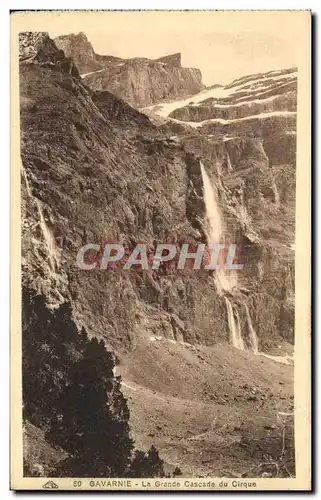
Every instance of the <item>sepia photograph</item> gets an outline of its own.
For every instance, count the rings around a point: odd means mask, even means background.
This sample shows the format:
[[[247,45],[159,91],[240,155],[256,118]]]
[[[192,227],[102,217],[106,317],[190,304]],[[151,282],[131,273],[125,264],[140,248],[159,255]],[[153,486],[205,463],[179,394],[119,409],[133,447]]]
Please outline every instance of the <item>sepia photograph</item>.
[[[12,214],[11,265],[11,485],[12,489],[113,490],[309,490],[311,486],[310,387],[310,61],[311,13],[307,11],[19,11],[11,13],[11,210]]]

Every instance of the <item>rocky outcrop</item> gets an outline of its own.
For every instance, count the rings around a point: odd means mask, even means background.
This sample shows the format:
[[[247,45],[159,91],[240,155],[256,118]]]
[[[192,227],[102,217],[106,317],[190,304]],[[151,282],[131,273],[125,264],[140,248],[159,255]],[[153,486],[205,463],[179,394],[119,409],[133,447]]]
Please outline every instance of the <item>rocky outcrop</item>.
[[[75,77],[79,76],[78,71],[72,59],[65,57],[63,50],[58,50],[56,45],[46,32],[21,32],[19,35],[19,60],[20,64],[36,63],[45,66],[50,66],[57,70],[70,74]]]
[[[107,90],[124,100],[135,107],[144,107],[163,100],[175,99],[197,93],[205,87],[202,81],[201,71],[196,68],[181,68],[181,54],[168,55],[155,60],[145,58],[123,59],[110,56],[96,55],[92,46],[83,33],[68,35],[55,38],[56,45],[63,50],[68,57],[72,57],[82,76],[85,84],[95,91],[102,91]]]
[[[63,50],[66,56],[72,58],[79,71],[81,74],[96,71],[102,68],[109,63],[115,63],[121,60],[120,58],[109,56],[102,56],[95,53],[91,44],[84,33],[80,32],[81,33],[60,36],[54,39],[55,44],[59,49]]]
[[[93,101],[104,117],[109,120],[112,120],[114,124],[118,126],[119,133],[125,133],[131,130],[135,127],[141,131],[145,131],[147,135],[151,133],[157,134],[157,130],[155,126],[153,126],[147,116],[139,112],[121,99],[115,99],[115,96],[111,93],[107,91],[96,92],[92,92],[91,96]]]
[[[268,113],[280,111],[296,111],[296,93],[292,91],[290,92],[264,99],[254,99],[249,101],[236,103],[237,104],[203,103],[197,106],[193,105],[175,110],[170,116],[182,121],[195,122],[200,122],[213,119],[234,120],[264,113]]]
[[[175,54],[174,54],[158,58],[156,61],[160,63],[163,63],[167,65],[177,67],[177,68],[181,68],[181,53],[177,53]]]
[[[204,87],[201,81],[201,73],[198,69],[182,68],[161,62],[142,59],[134,59],[114,65],[111,65],[97,72],[84,76],[84,83],[94,90],[108,90],[135,107],[144,107],[166,99],[174,99],[198,92]]]

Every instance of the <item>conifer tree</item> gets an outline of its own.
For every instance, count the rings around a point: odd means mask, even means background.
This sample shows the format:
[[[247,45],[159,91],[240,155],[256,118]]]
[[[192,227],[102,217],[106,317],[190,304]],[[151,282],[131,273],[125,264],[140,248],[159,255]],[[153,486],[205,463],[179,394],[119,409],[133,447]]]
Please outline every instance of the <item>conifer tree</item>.
[[[70,303],[66,303],[52,311],[46,306],[44,297],[23,290],[23,392],[24,418],[45,431],[45,439],[54,446],[59,446],[70,455],[51,471],[53,476],[86,477],[164,477],[163,463],[154,445],[147,453],[133,449],[133,441],[130,435],[128,404],[121,391],[121,378],[113,375],[115,356],[106,350],[104,342],[94,338],[90,339],[84,329],[79,332],[72,318],[72,311]],[[28,471],[28,463],[23,470]]]

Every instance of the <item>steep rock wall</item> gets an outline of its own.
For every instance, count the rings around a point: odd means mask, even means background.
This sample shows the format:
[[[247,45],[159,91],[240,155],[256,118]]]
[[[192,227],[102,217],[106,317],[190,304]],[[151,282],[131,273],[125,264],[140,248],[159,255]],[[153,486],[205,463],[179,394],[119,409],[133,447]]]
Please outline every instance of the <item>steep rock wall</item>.
[[[135,138],[141,131],[134,122],[124,138],[118,132],[119,122],[111,120],[109,106],[105,118],[102,95],[92,96],[78,79],[35,64],[22,64],[20,74],[21,106],[21,137],[23,204],[23,279],[25,284],[45,294],[51,305],[71,297],[77,322],[94,334],[105,338],[114,348],[126,349],[135,344],[135,331],[143,328],[151,334],[162,323],[165,336],[173,336],[171,314],[175,312],[183,322],[185,339],[213,342],[227,336],[222,323],[224,308],[211,298],[215,287],[207,286],[208,275],[174,275],[170,278],[150,272],[114,274],[80,271],[75,261],[79,247],[88,242],[117,242],[132,245],[141,240],[152,246],[155,241],[197,241],[199,234],[186,216],[188,203],[189,167],[191,161],[178,143],[158,138],[152,125],[144,140]],[[49,233],[57,260],[51,262],[46,253],[45,236]],[[199,314],[205,303],[198,299],[205,286],[205,300],[212,307],[204,314]],[[38,208],[39,203],[42,211],[42,217]],[[154,315],[156,324],[151,320]]]
[[[56,45],[65,52],[68,57],[72,57],[84,79],[85,84],[95,91],[109,91],[136,107],[143,107],[167,99],[173,99],[197,93],[204,88],[200,70],[192,68],[181,68],[181,54],[168,55],[155,60],[144,58],[123,59],[115,57],[95,54],[92,46],[83,33],[57,37],[55,41]]]
[[[153,124],[144,116],[108,92],[94,92],[83,85],[80,77],[57,71],[55,66],[44,66],[35,61],[21,64],[20,82],[21,102],[23,213],[23,282],[45,294],[52,305],[67,298],[72,300],[76,320],[93,334],[103,337],[116,350],[134,349],[138,335],[154,335],[160,332],[167,338],[179,337],[191,343],[211,344],[229,340],[228,318],[224,296],[218,293],[213,276],[205,271],[168,272],[163,274],[152,271],[119,273],[79,270],[75,262],[78,249],[85,243],[119,242],[132,246],[141,240],[152,247],[158,242],[207,242],[204,227],[205,209],[203,197],[204,193],[200,164],[201,158],[218,193],[226,238],[240,245],[240,260],[246,265],[239,278],[239,289],[233,292],[233,301],[239,304],[241,327],[246,330],[246,313],[242,304],[248,300],[251,317],[259,338],[261,349],[283,337],[292,340],[293,331],[289,322],[293,309],[293,251],[290,247],[292,240],[294,196],[293,165],[276,163],[267,153],[261,138],[242,137],[224,142],[192,130],[175,139]]]

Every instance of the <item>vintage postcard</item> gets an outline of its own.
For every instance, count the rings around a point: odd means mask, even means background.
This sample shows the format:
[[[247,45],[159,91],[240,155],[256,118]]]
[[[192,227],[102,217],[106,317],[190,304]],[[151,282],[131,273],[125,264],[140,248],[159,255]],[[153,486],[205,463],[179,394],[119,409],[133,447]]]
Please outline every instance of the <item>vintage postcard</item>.
[[[198,491],[311,490],[310,311],[310,130],[311,13],[307,11],[19,11],[11,13],[11,112],[12,147],[11,190],[11,488],[17,490],[144,490]]]

